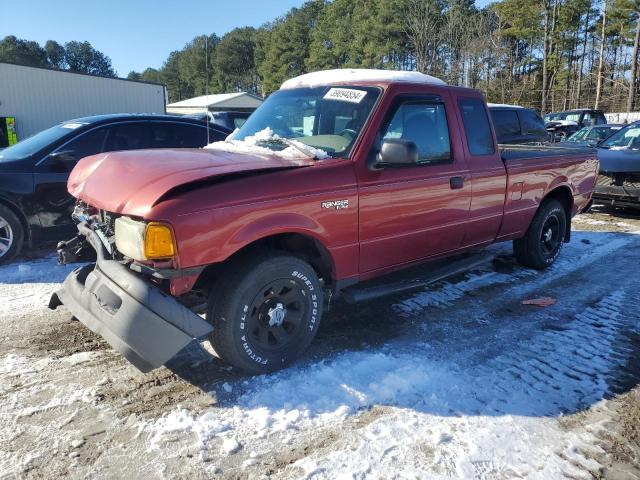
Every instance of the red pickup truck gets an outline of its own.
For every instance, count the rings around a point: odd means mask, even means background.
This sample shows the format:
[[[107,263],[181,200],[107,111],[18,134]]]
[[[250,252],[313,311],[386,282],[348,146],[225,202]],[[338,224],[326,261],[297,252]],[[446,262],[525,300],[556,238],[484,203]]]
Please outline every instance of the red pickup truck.
[[[499,147],[484,98],[479,91],[451,86],[421,73],[366,70],[339,70],[308,74],[285,82],[228,140],[204,148],[111,152],[82,159],[69,177],[68,191],[79,200],[74,214],[80,235],[58,246],[62,262],[81,260],[89,245],[97,260],[72,272],[50,302],[51,309],[63,304],[83,323],[101,336],[143,372],[163,365],[193,339],[208,336],[220,359],[254,374],[280,369],[296,358],[313,340],[329,297],[355,284],[416,263],[451,256],[496,242],[513,240],[515,256],[524,266],[542,269],[552,264],[570,235],[571,218],[589,205],[599,165],[593,152],[553,147]]]

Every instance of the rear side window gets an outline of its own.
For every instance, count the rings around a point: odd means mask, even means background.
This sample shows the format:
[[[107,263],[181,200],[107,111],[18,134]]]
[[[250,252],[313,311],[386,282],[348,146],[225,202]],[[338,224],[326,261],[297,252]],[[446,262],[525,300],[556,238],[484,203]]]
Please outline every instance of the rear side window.
[[[596,118],[592,116],[589,112],[588,112],[584,114],[582,121],[582,125],[585,126],[592,126],[596,124]]]
[[[133,150],[139,149],[152,148],[152,129],[150,123],[127,123],[115,125],[111,128],[105,151]]]
[[[491,110],[491,114],[499,143],[501,138],[505,138],[520,135],[520,124],[517,113],[512,110]]]
[[[525,133],[538,135],[545,136],[547,133],[544,123],[541,117],[535,112],[527,109],[524,109],[518,112],[522,123],[523,130]]]
[[[478,99],[460,99],[458,103],[463,120],[467,142],[469,150],[472,155],[487,155],[496,152],[487,114],[482,100]]]
[[[598,125],[602,124],[606,124],[607,122],[605,115],[601,112],[597,112],[593,115],[595,115],[595,124]]]
[[[202,147],[207,143],[206,132],[206,128],[196,125],[165,122],[161,123],[154,123],[151,128],[152,134],[152,144],[153,148],[198,148]]]

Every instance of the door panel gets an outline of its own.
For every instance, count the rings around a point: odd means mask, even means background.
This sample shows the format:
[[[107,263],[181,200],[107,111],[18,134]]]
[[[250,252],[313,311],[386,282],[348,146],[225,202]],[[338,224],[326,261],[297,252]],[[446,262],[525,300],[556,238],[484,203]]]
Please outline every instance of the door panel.
[[[463,243],[465,247],[483,244],[491,242],[497,237],[503,218],[507,177],[505,166],[500,156],[483,99],[479,97],[471,98],[464,96],[456,96],[457,111],[460,116],[460,127],[465,133],[465,153],[466,163],[469,167],[472,186],[472,197],[468,225]]]
[[[466,169],[452,168],[448,170],[416,167],[420,171],[406,172],[401,176],[394,172],[381,175],[380,181],[361,185],[360,192],[360,271],[365,272],[417,260],[460,248],[465,232],[471,194],[471,187]],[[451,189],[450,178],[454,176],[462,176],[465,181],[462,188]]]
[[[360,201],[360,272],[364,273],[418,260],[460,248],[465,232],[471,196],[471,183],[457,135],[447,126],[456,123],[456,116],[446,109],[442,101],[421,101],[414,96],[409,100],[400,97],[393,109],[394,113],[380,129],[380,138],[401,138],[416,143],[420,161],[425,163],[412,166],[374,170],[361,169],[359,197]]]

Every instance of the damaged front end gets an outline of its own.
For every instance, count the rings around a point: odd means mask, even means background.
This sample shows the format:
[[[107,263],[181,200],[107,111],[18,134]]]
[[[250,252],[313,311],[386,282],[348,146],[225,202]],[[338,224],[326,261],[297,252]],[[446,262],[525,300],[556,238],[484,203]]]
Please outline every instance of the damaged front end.
[[[61,242],[58,246],[58,257],[63,264],[95,257],[95,262],[83,266],[70,273],[59,290],[52,295],[48,308],[54,309],[63,304],[68,308],[70,312],[92,331],[100,335],[114,348],[142,372],[147,372],[164,364],[193,340],[208,334],[213,330],[211,325],[161,288],[159,282],[151,276],[152,268],[145,274],[139,273],[141,269],[136,264],[119,253],[115,247],[114,218],[103,212],[92,212],[85,206],[79,205],[74,213],[79,235],[68,242]]]
[[[600,203],[608,204],[613,206],[626,207],[640,207],[640,172],[635,173],[629,172],[608,172],[604,171],[599,174],[594,195],[594,199]]]

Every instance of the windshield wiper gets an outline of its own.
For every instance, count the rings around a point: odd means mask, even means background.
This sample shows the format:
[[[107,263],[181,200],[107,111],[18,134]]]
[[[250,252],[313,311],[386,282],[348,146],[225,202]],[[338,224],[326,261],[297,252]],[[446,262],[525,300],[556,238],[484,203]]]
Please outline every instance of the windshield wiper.
[[[278,138],[273,138],[266,140],[261,140],[255,143],[259,144],[264,143],[262,144],[278,143],[287,145],[296,149],[302,153],[306,156],[315,160],[318,159],[315,153],[314,153],[298,143],[282,137],[276,137]]]

